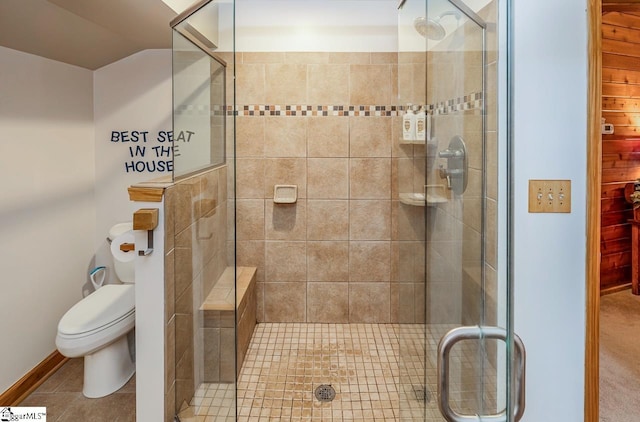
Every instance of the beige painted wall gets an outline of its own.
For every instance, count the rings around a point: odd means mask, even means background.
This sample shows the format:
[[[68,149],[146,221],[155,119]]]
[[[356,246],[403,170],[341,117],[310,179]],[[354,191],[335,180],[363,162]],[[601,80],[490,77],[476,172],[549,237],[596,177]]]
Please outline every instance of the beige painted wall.
[[[0,266],[3,275],[0,284],[0,295],[3,299],[0,308],[0,328],[5,344],[0,351],[0,392],[6,389],[55,350],[55,339],[58,321],[69,308],[83,296],[83,287],[88,281],[88,272],[93,266],[95,222],[94,180],[93,104],[92,71],[0,47],[0,89],[2,96],[0,103],[0,124],[2,131],[0,146],[0,176],[3,181],[0,197]]]

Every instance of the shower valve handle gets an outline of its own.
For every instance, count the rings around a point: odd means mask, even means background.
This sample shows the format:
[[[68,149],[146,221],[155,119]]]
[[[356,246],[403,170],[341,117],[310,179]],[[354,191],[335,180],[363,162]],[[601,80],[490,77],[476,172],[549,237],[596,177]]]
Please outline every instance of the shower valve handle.
[[[440,151],[438,154],[440,158],[444,158],[448,159],[455,158],[463,158],[464,156],[464,151],[459,149],[453,149],[455,150],[449,149],[445,149],[447,150]]]

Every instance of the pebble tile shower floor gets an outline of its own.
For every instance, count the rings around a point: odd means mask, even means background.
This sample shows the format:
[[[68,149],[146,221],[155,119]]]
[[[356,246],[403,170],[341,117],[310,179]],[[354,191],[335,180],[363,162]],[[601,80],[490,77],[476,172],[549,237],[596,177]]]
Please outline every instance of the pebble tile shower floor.
[[[421,421],[442,422],[434,393],[436,386],[436,366],[432,358],[435,354],[438,339],[453,326],[441,325],[428,327],[425,341],[425,325],[363,324],[260,323],[256,327],[237,385],[237,421],[242,422],[287,421]],[[205,422],[234,421],[234,384],[203,384],[197,391],[191,406],[180,414],[182,422]],[[455,380],[454,367],[465,368],[473,364],[472,358],[474,351],[461,347],[452,357],[452,374]],[[314,396],[314,389],[321,384],[330,384],[336,391],[336,398],[330,402],[320,402]],[[465,394],[462,388],[452,387],[452,398],[457,409],[464,409],[472,405],[460,400]],[[428,398],[426,405],[419,399],[425,388]],[[425,343],[429,350],[425,373]],[[422,385],[426,373],[429,384]]]

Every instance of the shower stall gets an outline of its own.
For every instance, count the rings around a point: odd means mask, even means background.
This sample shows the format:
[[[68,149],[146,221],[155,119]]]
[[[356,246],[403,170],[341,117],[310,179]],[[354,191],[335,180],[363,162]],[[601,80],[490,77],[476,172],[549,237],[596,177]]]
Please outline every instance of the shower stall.
[[[498,218],[506,209],[498,173],[498,64],[497,1],[427,0],[379,1],[329,0],[319,4],[289,0],[206,0],[195,5],[174,20],[174,174],[183,187],[175,194],[193,206],[191,223],[175,229],[174,332],[169,341],[167,418],[187,420],[287,420],[518,421],[524,409],[524,349],[511,327],[507,266],[506,225]]]

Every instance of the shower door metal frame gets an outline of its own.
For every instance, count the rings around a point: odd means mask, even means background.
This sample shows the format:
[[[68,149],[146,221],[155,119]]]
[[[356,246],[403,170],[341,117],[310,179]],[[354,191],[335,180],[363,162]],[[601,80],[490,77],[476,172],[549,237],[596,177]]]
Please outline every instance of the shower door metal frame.
[[[507,252],[506,263],[506,328],[478,326],[474,327],[460,327],[453,330],[443,337],[438,348],[438,388],[443,391],[439,406],[446,419],[453,422],[491,420],[508,422],[518,421],[522,418],[525,408],[525,385],[526,351],[522,341],[513,330],[513,249],[513,172],[511,164],[513,160],[513,62],[512,17],[513,9],[512,0],[505,0],[506,4],[507,36],[507,77],[506,132],[507,166],[506,177],[507,193],[505,201],[507,210],[506,233]],[[448,404],[448,388],[446,379],[448,370],[448,352],[457,341],[471,339],[498,339],[506,342],[506,352],[505,357],[506,365],[506,407],[500,414],[483,416],[477,415],[471,416],[461,415],[451,410]],[[482,30],[482,159],[483,166],[482,177],[481,238],[482,245],[481,252],[481,291],[485,291],[486,278],[484,265],[486,258],[485,244],[486,240],[486,188],[487,184],[486,163],[487,118],[486,109],[487,75],[487,23],[461,0],[446,0],[479,26]],[[485,319],[485,303],[483,295],[481,299],[482,319]],[[401,0],[398,7],[402,6],[407,0]]]

